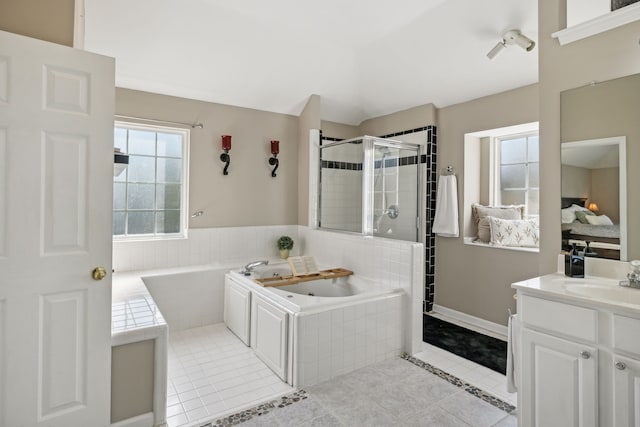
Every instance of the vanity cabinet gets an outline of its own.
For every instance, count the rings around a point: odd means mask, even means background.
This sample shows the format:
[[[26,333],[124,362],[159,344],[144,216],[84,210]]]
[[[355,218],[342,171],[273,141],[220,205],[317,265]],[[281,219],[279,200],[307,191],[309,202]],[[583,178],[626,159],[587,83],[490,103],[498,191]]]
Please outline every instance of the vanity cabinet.
[[[248,346],[250,345],[250,328],[251,324],[250,320],[251,312],[251,293],[250,289],[226,275],[225,281],[224,321],[227,326],[242,342]]]
[[[586,427],[598,425],[597,420],[597,352],[596,348],[534,331],[524,328],[522,332],[522,386],[519,390],[523,402],[521,406],[522,426],[579,426]]]
[[[640,342],[637,337],[640,329],[640,313],[626,312],[620,315],[612,305],[602,306],[595,303],[590,304],[582,300],[564,300],[537,294],[530,294],[518,288],[518,311],[521,323],[519,336],[518,401],[519,427],[548,426],[597,426],[640,427]]]
[[[255,354],[285,382],[289,379],[287,377],[288,369],[288,331],[289,315],[285,310],[272,303],[259,295],[254,294],[252,301],[251,318],[251,346],[255,349]]]

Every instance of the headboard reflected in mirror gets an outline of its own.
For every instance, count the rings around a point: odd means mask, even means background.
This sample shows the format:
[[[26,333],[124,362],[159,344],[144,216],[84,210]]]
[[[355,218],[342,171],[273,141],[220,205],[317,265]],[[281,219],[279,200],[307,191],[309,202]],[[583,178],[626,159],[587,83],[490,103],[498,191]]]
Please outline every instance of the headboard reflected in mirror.
[[[569,207],[575,204],[582,207],[585,207],[585,204],[588,199],[586,198],[566,197],[562,197],[561,200],[561,209],[564,209]]]

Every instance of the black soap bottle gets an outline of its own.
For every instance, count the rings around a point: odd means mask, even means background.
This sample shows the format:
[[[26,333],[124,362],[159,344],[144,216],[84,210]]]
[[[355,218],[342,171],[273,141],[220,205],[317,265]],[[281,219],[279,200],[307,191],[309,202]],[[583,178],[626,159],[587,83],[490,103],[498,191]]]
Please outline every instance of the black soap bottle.
[[[565,254],[565,266],[564,271],[566,276],[572,276],[572,260],[573,256],[577,254],[577,250],[576,245],[577,244],[573,243],[571,248],[567,254]]]
[[[584,251],[581,255],[574,245],[572,251],[575,253],[571,257],[571,262],[570,273],[571,271],[570,277],[584,278]]]

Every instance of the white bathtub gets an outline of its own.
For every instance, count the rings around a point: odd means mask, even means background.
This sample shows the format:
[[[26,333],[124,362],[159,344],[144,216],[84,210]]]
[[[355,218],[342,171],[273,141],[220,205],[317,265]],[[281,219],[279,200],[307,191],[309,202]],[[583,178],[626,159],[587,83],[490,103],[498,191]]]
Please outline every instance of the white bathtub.
[[[401,289],[386,289],[372,281],[355,275],[343,278],[305,282],[295,285],[276,287],[263,287],[255,282],[255,278],[272,277],[274,273],[289,274],[287,269],[278,265],[258,268],[251,276],[245,276],[236,271],[230,272],[230,277],[245,284],[253,292],[288,311],[289,358],[288,369],[290,377],[286,380],[295,387],[307,387],[379,361],[401,354],[403,349],[403,312],[407,303],[406,293]]]
[[[224,276],[229,268],[217,266],[197,266],[144,272],[140,276],[164,317],[171,330],[175,331],[193,328],[223,322]]]
[[[249,276],[242,275],[235,271],[231,271],[239,279],[249,280],[262,293],[295,312],[301,312],[322,309],[332,306],[339,306],[354,303],[358,301],[396,293],[402,293],[401,289],[390,289],[382,287],[374,281],[363,278],[358,275],[329,279],[321,279],[292,285],[263,287],[256,283],[254,279],[290,275],[291,272],[286,264],[259,267]]]

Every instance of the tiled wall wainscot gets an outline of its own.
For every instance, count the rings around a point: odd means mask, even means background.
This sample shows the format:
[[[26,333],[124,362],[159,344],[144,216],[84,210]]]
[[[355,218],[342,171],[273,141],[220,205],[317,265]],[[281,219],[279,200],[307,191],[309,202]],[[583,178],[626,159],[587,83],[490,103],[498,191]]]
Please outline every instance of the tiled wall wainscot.
[[[181,239],[139,240],[115,240],[113,244],[113,269],[117,272],[140,270],[148,270],[201,265],[217,265],[222,267],[235,268],[255,259],[276,259],[279,255],[276,243],[278,238],[283,235],[289,235],[297,244],[297,225],[289,226],[270,226],[230,227],[190,229],[187,238]],[[292,255],[298,254],[299,247],[294,246]]]
[[[297,378],[293,380],[300,388],[319,383],[360,368],[402,354],[402,316],[403,296],[399,293],[382,298],[317,313],[301,313],[294,318],[297,339],[294,350],[294,374]]]

